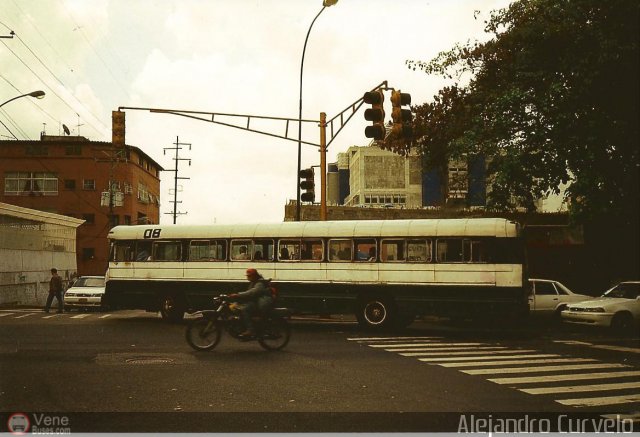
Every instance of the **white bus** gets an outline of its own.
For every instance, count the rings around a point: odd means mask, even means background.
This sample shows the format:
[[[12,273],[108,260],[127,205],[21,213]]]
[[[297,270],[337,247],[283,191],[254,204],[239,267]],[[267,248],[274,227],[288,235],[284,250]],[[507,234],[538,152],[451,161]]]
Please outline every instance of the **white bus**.
[[[245,269],[253,266],[266,278],[272,278],[278,289],[278,304],[306,314],[354,314],[362,325],[372,327],[409,324],[416,316],[429,314],[456,317],[489,315],[495,317],[520,316],[528,311],[523,262],[524,254],[519,225],[506,219],[480,218],[476,219],[442,219],[288,222],[269,224],[213,225],[199,226],[167,225],[117,226],[110,231],[111,252],[105,298],[110,307],[160,311],[167,319],[180,320],[185,312],[208,308],[213,297],[246,289]]]

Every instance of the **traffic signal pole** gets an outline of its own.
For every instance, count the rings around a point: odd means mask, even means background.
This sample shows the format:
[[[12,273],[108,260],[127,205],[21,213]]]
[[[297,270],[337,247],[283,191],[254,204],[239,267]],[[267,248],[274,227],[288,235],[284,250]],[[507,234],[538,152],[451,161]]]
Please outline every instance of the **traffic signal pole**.
[[[326,139],[326,112],[320,112],[320,159],[321,181],[321,191],[320,214],[320,221],[327,221],[326,189],[326,182],[327,174],[326,153],[327,148]]]
[[[327,220],[327,206],[326,202],[327,184],[327,166],[326,155],[328,147],[334,140],[363,104],[363,98],[360,98],[328,120],[325,112],[320,112],[320,120],[313,120],[294,118],[275,117],[243,114],[222,113],[187,110],[140,107],[118,107],[118,111],[113,111],[114,115],[112,122],[113,138],[113,143],[124,143],[124,115],[123,110],[138,110],[175,115],[261,134],[307,145],[319,147],[321,176],[320,220]],[[289,134],[289,123],[310,123],[316,123],[320,128],[320,144],[296,138],[292,138]],[[285,123],[284,134],[280,134],[251,128],[251,119],[268,120]],[[386,80],[375,87],[370,91],[389,90]],[[243,119],[242,124],[231,123],[230,119],[239,119]],[[296,178],[298,184],[297,191],[299,191],[299,171]],[[327,140],[327,127],[331,129]],[[300,200],[296,200],[299,206]]]

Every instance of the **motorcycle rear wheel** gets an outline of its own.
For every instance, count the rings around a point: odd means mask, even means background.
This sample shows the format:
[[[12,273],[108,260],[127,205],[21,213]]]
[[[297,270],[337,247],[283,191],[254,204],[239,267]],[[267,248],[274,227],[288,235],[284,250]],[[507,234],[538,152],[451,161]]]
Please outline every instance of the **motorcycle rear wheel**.
[[[216,347],[221,338],[221,329],[216,321],[202,318],[194,321],[187,326],[185,334],[187,343],[195,350],[200,351],[210,350]]]
[[[290,327],[286,320],[282,319],[272,319],[264,322],[264,324],[257,342],[265,349],[270,351],[275,350],[280,350],[286,346],[290,339],[291,332]]]

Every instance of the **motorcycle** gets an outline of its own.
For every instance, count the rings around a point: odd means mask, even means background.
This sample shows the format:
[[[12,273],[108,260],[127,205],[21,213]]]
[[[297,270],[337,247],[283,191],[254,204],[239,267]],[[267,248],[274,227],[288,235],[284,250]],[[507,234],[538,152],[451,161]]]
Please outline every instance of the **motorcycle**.
[[[287,319],[292,312],[286,308],[271,308],[267,314],[254,318],[255,336],[240,336],[245,328],[239,317],[239,312],[236,304],[229,301],[225,294],[214,298],[214,309],[199,311],[200,317],[190,322],[187,326],[185,334],[187,343],[194,349],[198,351],[210,350],[216,347],[220,341],[223,329],[232,337],[241,341],[249,341],[256,340],[265,350],[280,350],[288,344],[291,335],[290,326]]]

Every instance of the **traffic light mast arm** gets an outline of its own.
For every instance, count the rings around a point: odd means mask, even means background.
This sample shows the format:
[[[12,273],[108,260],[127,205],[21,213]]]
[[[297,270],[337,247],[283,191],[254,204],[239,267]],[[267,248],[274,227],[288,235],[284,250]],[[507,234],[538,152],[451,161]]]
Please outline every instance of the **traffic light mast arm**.
[[[298,142],[298,139],[289,137],[289,122],[298,122],[297,118],[290,118],[228,113],[220,113],[197,111],[152,108],[136,107],[119,107],[118,112],[124,109],[129,110],[139,110],[148,111],[152,113],[162,113],[176,115],[208,122],[235,128],[291,141]],[[286,122],[285,131],[284,136],[263,130],[253,129],[249,126],[252,118],[257,119],[280,121]],[[217,120],[215,118],[216,116],[223,117],[229,117],[246,118],[246,126],[242,126],[228,122]],[[302,119],[302,123],[314,123],[318,126],[319,120],[314,120]],[[320,147],[320,144],[307,141],[300,141],[304,144]]]

